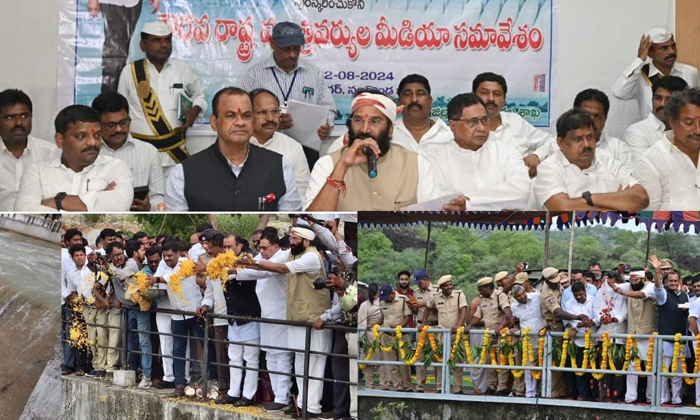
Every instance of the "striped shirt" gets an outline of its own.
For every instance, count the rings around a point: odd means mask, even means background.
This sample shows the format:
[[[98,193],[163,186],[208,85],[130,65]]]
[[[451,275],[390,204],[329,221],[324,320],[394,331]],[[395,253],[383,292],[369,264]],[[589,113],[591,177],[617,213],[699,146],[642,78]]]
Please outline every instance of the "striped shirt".
[[[133,177],[133,187],[148,186],[149,190],[149,198],[152,210],[156,209],[157,204],[164,202],[165,186],[165,182],[158,150],[152,145],[134,138],[129,134],[125,143],[122,147],[116,150],[111,150],[106,143],[103,143],[100,154],[122,160],[130,167]]]
[[[241,88],[249,92],[258,88],[264,88],[276,95],[281,105],[285,105],[287,101],[291,99],[302,102],[318,105],[324,105],[329,106],[328,121],[331,125],[335,119],[336,111],[336,106],[324,79],[323,74],[316,66],[302,59],[298,60],[297,66],[292,72],[287,73],[279,68],[271,54],[268,58],[250,68],[243,79]]]

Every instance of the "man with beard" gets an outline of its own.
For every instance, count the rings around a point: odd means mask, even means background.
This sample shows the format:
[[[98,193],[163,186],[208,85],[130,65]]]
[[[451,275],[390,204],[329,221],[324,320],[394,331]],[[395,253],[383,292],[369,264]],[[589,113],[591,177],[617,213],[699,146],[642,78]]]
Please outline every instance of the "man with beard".
[[[402,146],[409,150],[418,153],[430,146],[442,147],[450,143],[452,133],[440,117],[430,118],[433,105],[429,80],[420,74],[410,74],[402,79],[398,86],[398,105],[403,106],[402,119],[397,119],[391,142]]]
[[[573,109],[562,114],[557,121],[557,142],[559,149],[538,166],[538,175],[533,184],[533,192],[539,208],[551,210],[586,210],[603,208],[615,210],[635,211],[645,208],[650,201],[645,190],[622,164],[607,153],[596,154],[595,124],[589,113],[578,109]]]
[[[169,211],[213,211],[297,211],[302,207],[291,163],[283,156],[249,143],[253,130],[254,116],[252,102],[247,92],[235,87],[226,87],[217,92],[212,101],[211,128],[217,132],[217,139],[211,146],[179,164],[173,169],[166,182],[166,204]]]
[[[100,95],[92,101],[92,107],[99,113],[102,129],[101,133],[104,144],[100,154],[122,160],[130,167],[135,188],[146,187],[147,191],[145,197],[139,198],[135,196],[131,206],[131,211],[149,211],[156,208],[159,204],[164,202],[164,183],[163,172],[157,149],[150,144],[133,138],[129,132],[131,121],[129,114],[129,104],[125,97],[116,92],[108,92]]]
[[[522,165],[520,153],[509,144],[489,138],[489,126],[490,118],[487,114],[483,101],[476,95],[468,93],[458,95],[451,99],[447,107],[449,124],[454,140],[445,145],[429,148],[425,154],[435,169],[441,176],[442,190],[457,194],[463,194],[467,199],[466,210],[477,210],[526,209],[530,198],[530,180],[526,167]]]
[[[627,100],[635,99],[639,108],[639,115],[641,119],[651,111],[652,95],[651,86],[655,80],[669,76],[677,76],[683,78],[690,87],[699,87],[698,69],[688,65],[676,62],[677,47],[673,35],[664,28],[654,28],[642,35],[638,49],[637,57],[623,72],[612,86],[613,95],[619,99]],[[652,59],[650,63],[646,63],[648,57]]]
[[[265,89],[256,89],[250,92],[250,96],[253,103],[254,120],[253,125],[253,135],[250,139],[250,143],[283,155],[291,162],[295,177],[300,198],[305,198],[306,191],[308,184],[310,173],[302,145],[285,134],[277,131],[280,121],[280,106],[279,101],[273,93]]]
[[[12,211],[22,175],[26,167],[36,162],[46,163],[57,150],[56,146],[51,142],[36,138],[30,135],[32,130],[32,114],[33,108],[31,100],[23,91],[15,89],[8,89],[0,92],[0,147],[0,211]]]
[[[653,276],[652,272],[630,272],[630,283],[610,284],[614,291],[626,297],[628,312],[627,334],[651,334],[658,331],[658,310],[654,288]],[[635,403],[638,397],[637,393],[638,375],[628,374],[626,378],[626,387],[625,402],[629,404]],[[639,355],[647,355],[649,339],[637,339]],[[651,402],[651,398],[653,386],[653,377],[648,376],[646,387],[646,402]],[[633,359],[629,365],[628,372],[636,372],[638,368]],[[640,358],[641,368],[645,369],[645,358]]]
[[[691,88],[673,94],[665,108],[665,112],[673,132],[673,138],[669,140],[664,139],[655,143],[642,157],[637,164],[635,175],[649,195],[649,201],[648,210],[695,210],[700,209],[700,188],[698,188],[700,173],[698,166],[700,147],[700,88]]]
[[[133,197],[133,182],[131,172],[127,164],[120,160],[99,155],[102,140],[99,114],[94,109],[81,105],[71,105],[60,111],[55,119],[55,141],[62,153],[51,159],[48,164],[34,163],[24,171],[14,207],[15,211],[53,212],[58,211],[86,211],[90,212],[111,211],[125,211],[130,208]]]
[[[253,268],[281,274],[287,274],[286,284],[287,296],[287,320],[315,323],[325,311],[331,307],[331,298],[327,289],[316,290],[313,284],[316,279],[326,277],[321,256],[312,242],[316,238],[312,230],[295,226],[290,232],[291,254],[288,261],[284,263],[264,261],[247,262]],[[323,382],[318,380],[308,380],[308,389],[304,388],[302,376],[296,378],[299,395],[308,394],[307,407],[302,407],[302,398],[297,399],[297,406],[293,406],[284,413],[299,419],[304,408],[310,416],[319,416],[321,412],[321,402]],[[297,350],[295,354],[295,372],[299,375],[303,375],[305,357],[303,352],[305,345],[306,330],[304,327],[290,326],[287,330],[290,349]],[[331,331],[311,329],[311,351],[329,353],[331,349]],[[327,355],[311,354],[309,358],[309,367],[308,376],[323,378]]]
[[[348,133],[348,144],[341,149],[319,159],[312,172],[305,204],[307,211],[381,211],[398,210],[409,205],[441,197],[441,192],[435,182],[433,168],[422,156],[390,142],[396,120],[397,109],[394,101],[380,93],[366,91],[356,95],[351,104],[351,114],[347,121]],[[465,210],[465,201],[463,196],[445,204],[445,210]],[[376,157],[376,173],[369,173],[369,155]]]
[[[573,108],[580,109],[589,113],[594,123],[594,132],[596,140],[596,153],[603,151],[608,153],[632,171],[633,168],[633,162],[630,149],[626,143],[615,137],[610,136],[603,132],[605,127],[610,106],[609,98],[602,91],[595,89],[585,89],[577,94],[574,100]]]
[[[144,23],[141,32],[140,47],[147,57],[131,63],[122,69],[119,80],[118,92],[128,99],[132,118],[131,132],[134,137],[152,144],[160,151],[160,158],[164,176],[167,177],[175,164],[186,159],[190,155],[185,146],[185,133],[199,115],[204,115],[207,109],[207,103],[204,89],[195,72],[184,62],[170,58],[172,51],[172,31],[166,23],[158,21]],[[185,96],[192,101],[190,109],[186,111],[180,106],[181,96]]]
[[[632,152],[632,158],[635,163],[641,158],[646,151],[658,141],[664,139],[666,135],[671,133],[671,128],[665,113],[665,107],[672,94],[677,91],[682,91],[688,86],[686,81],[679,77],[675,76],[668,76],[654,80],[652,86],[652,109],[644,120],[640,121],[629,126],[625,132],[625,140],[628,144]]]
[[[553,136],[536,128],[521,117],[516,113],[503,111],[508,88],[504,76],[488,72],[477,75],[472,82],[472,93],[480,97],[484,104],[489,119],[486,124],[490,133],[488,138],[494,142],[503,142],[517,149],[531,177],[537,175],[537,166],[555,149]]]

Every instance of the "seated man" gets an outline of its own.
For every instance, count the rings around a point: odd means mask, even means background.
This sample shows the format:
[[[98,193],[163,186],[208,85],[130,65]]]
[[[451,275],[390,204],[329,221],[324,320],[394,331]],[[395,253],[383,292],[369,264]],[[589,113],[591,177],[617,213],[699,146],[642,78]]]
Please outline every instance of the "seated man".
[[[600,208],[633,211],[643,209],[648,205],[649,199],[646,192],[621,162],[617,161],[609,153],[602,151],[596,152],[595,125],[589,113],[576,109],[565,112],[557,121],[557,142],[559,149],[538,166],[538,175],[533,184],[533,191],[538,207],[553,210],[583,210]]]
[[[453,133],[454,140],[445,145],[431,146],[424,149],[426,157],[441,176],[442,189],[467,196],[466,210],[484,210],[523,209],[527,207],[531,188],[527,168],[523,165],[520,153],[513,147],[503,142],[498,142],[489,139],[488,117],[482,100],[474,94],[469,93],[456,95],[448,104],[447,108],[450,128]]]
[[[665,77],[656,79],[652,85],[652,109],[648,114],[647,118],[629,126],[625,133],[625,139],[631,150],[634,163],[638,162],[644,153],[659,140],[664,139],[671,129],[667,118],[664,111],[665,107],[673,92],[681,91],[687,87],[687,82],[681,78],[676,76],[667,76]]]
[[[226,87],[216,93],[212,101],[213,113],[210,117],[211,128],[219,134],[214,144],[177,165],[172,171],[166,183],[166,203],[168,211],[294,211],[302,209],[293,170],[289,160],[277,153],[269,151],[249,143],[253,130],[253,106],[248,93],[237,87]]]
[[[431,165],[425,158],[398,145],[390,143],[396,118],[396,105],[391,99],[380,93],[371,93],[366,91],[356,95],[351,104],[351,114],[347,122],[348,130],[348,145],[339,150],[319,159],[312,172],[305,204],[308,211],[383,211],[398,210],[409,205],[441,197]],[[464,210],[466,201],[463,196],[446,203],[449,210]],[[375,177],[370,177],[368,164],[369,154],[376,156],[376,170]]]
[[[645,153],[637,164],[635,172],[635,176],[647,191],[649,196],[648,210],[700,210],[700,191],[698,187],[700,178],[700,169],[698,169],[698,156],[700,149],[700,89],[693,88],[674,93],[666,106],[665,111],[669,123],[673,131],[673,137],[671,141],[664,139],[657,142]]]
[[[81,105],[71,105],[60,111],[55,120],[55,142],[63,152],[46,164],[33,163],[23,174],[15,204],[15,211],[54,212],[58,210],[98,212],[103,211],[126,211],[130,208],[133,197],[133,184],[131,172],[127,164],[120,160],[99,155],[102,140],[99,114],[92,108]]]
[[[53,154],[58,151],[54,143],[31,136],[32,126],[32,112],[33,108],[31,99],[21,90],[13,89],[8,89],[0,92],[0,155],[0,211],[12,211],[23,171],[31,164],[37,162],[48,162]]]
[[[101,150],[101,154],[125,161],[131,169],[135,187],[147,187],[148,191],[144,199],[134,197],[131,207],[131,211],[151,211],[159,204],[164,202],[164,184],[163,171],[158,150],[156,147],[141,140],[133,139],[129,131],[131,120],[129,113],[129,105],[127,99],[117,92],[103,93],[93,100],[92,107],[99,113],[102,127],[102,138],[105,144]]]
[[[629,169],[633,171],[633,164],[630,150],[627,144],[616,138],[603,133],[610,106],[609,98],[602,91],[595,89],[587,89],[578,93],[574,101],[573,107],[588,112],[592,117],[594,124],[594,132],[596,139],[596,151],[604,150],[614,157]]]

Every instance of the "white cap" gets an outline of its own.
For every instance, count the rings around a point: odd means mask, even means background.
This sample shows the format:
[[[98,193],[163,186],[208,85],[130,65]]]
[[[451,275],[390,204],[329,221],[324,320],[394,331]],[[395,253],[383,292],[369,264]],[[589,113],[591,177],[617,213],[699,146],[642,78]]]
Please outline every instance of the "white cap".
[[[652,42],[657,44],[667,42],[672,38],[673,34],[668,31],[664,28],[657,27],[649,30],[646,33],[650,38]]]
[[[172,31],[170,27],[165,23],[160,21],[152,21],[144,24],[140,32],[146,33],[150,35],[157,36],[164,36],[171,35]]]

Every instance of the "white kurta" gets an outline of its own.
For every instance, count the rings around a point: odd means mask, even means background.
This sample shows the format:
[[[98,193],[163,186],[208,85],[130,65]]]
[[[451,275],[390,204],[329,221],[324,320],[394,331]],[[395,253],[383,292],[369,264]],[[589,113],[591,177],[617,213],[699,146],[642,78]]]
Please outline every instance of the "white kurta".
[[[470,199],[467,203],[467,210],[527,209],[531,187],[527,167],[523,164],[521,154],[514,148],[504,143],[493,142],[489,140],[476,151],[461,148],[454,140],[443,146],[425,149],[425,156],[440,176],[441,188],[449,193],[466,195]]]
[[[600,140],[596,143],[596,150],[603,150],[607,152],[631,171],[634,171],[634,161],[629,147],[626,143],[615,137],[609,136],[602,132]]]
[[[556,138],[550,134],[536,128],[517,114],[509,112],[500,112],[502,124],[489,134],[489,141],[499,142],[503,142],[516,148],[522,159],[534,153],[542,161],[550,154],[557,149],[556,142]]]
[[[646,151],[636,165],[635,176],[646,190],[650,200],[647,210],[700,210],[700,171],[686,154],[682,152],[669,141],[665,139],[656,143]]]
[[[581,197],[583,192],[588,191],[595,193],[617,192],[619,187],[627,187],[640,183],[632,176],[631,171],[605,151],[596,151],[594,160],[589,168],[582,170],[574,164],[568,161],[564,154],[559,150],[548,158],[538,166],[538,174],[533,183],[533,192],[538,206],[544,210],[544,203],[551,197],[559,193],[567,193],[570,198]]]
[[[434,123],[432,127],[421,137],[420,142],[416,141],[406,127],[401,117],[395,124],[391,142],[401,145],[407,149],[418,153],[424,151],[426,147],[445,146],[452,142],[453,134],[449,127],[442,119],[438,118],[433,119]]]
[[[276,131],[271,139],[264,143],[259,142],[254,136],[249,139],[250,143],[275,152],[284,156],[290,161],[296,179],[299,196],[303,199],[306,195],[310,174],[309,166],[304,153],[303,148],[300,143],[287,135]]]
[[[45,163],[51,160],[53,154],[60,154],[60,150],[56,147],[55,143],[44,140],[38,139],[32,136],[28,136],[27,145],[21,156],[17,158],[8,150],[4,142],[0,140],[0,211],[13,211],[16,196],[19,188],[22,175],[25,169],[34,163]]]
[[[643,120],[629,126],[625,132],[625,139],[631,150],[633,162],[636,164],[647,150],[659,140],[666,138],[666,133],[665,124],[655,116],[653,112],[649,112],[649,115]],[[670,136],[672,139],[672,130],[669,130]]]

